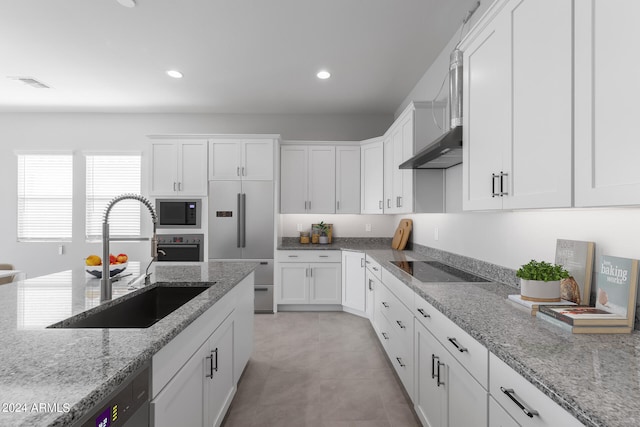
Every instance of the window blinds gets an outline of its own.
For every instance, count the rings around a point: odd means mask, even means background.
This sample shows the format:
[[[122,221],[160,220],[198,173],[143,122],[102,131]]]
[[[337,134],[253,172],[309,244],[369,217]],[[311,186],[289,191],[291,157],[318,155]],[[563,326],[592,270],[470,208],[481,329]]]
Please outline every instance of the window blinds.
[[[103,215],[108,202],[116,196],[126,193],[140,194],[141,184],[141,154],[112,155],[103,154],[99,155],[86,155],[86,240],[101,240]],[[110,212],[109,217],[110,237],[136,237],[140,236],[141,221],[140,220],[141,204],[135,200],[124,200],[117,203]]]
[[[72,154],[18,154],[18,190],[17,235],[18,241],[71,241],[72,233],[72,175],[73,171]]]

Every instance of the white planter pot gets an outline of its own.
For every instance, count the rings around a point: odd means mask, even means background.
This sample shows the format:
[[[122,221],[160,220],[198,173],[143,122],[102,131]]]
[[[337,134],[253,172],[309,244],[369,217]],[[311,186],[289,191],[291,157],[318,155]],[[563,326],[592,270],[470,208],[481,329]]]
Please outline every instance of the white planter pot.
[[[521,297],[525,300],[539,302],[561,302],[560,291],[560,281],[551,281],[547,282],[541,281],[520,279],[521,287]]]
[[[321,236],[323,235],[319,236],[319,244],[328,244],[328,236]]]

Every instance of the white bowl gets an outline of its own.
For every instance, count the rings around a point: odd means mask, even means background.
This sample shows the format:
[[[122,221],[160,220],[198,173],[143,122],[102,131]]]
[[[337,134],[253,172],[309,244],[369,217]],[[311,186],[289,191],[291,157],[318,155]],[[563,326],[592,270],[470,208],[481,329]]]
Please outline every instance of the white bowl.
[[[123,272],[127,267],[128,263],[124,263],[120,264],[113,264],[109,265],[110,277],[112,277]],[[98,278],[102,278],[102,272],[103,266],[99,265],[97,266],[85,266],[86,272]]]

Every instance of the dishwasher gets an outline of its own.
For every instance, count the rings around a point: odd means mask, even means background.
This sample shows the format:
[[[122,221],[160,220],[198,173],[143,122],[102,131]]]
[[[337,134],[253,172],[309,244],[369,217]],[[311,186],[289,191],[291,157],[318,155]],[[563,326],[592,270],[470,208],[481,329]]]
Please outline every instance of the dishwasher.
[[[150,362],[147,362],[122,383],[118,388],[105,398],[87,414],[74,423],[71,427],[150,427],[149,407],[151,375]]]

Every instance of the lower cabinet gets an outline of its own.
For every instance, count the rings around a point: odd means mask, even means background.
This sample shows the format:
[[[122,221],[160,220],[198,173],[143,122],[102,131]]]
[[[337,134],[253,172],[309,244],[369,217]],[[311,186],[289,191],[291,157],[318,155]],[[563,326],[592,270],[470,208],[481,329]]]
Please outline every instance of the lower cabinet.
[[[365,312],[366,308],[366,295],[367,297],[365,278],[365,256],[363,252],[346,251],[342,251],[342,302],[343,308],[354,310],[359,314]]]
[[[415,338],[414,342],[415,380],[414,403],[416,411],[423,425],[433,427],[440,426],[463,427],[475,425],[487,425],[487,405],[488,393],[472,376],[436,339],[423,325],[415,321]]]
[[[279,263],[280,279],[280,287],[279,304],[341,304],[342,300],[341,283],[341,263]]]
[[[253,338],[253,274],[245,279],[152,357],[152,388],[150,410],[152,427],[173,427],[183,425],[202,427],[220,426],[233,398],[239,378],[251,354]]]
[[[375,324],[375,292],[378,287],[383,285],[380,282],[380,281],[376,275],[368,268],[366,268],[365,276],[366,282],[366,294],[365,311],[367,316],[372,323]]]

